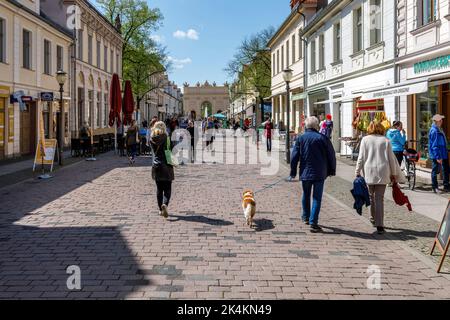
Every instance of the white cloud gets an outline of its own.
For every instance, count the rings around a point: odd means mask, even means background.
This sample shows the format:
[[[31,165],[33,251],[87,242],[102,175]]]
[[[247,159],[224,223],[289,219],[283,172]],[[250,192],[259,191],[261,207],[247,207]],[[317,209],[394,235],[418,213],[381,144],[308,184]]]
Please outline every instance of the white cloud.
[[[172,63],[173,67],[176,69],[183,69],[187,64],[191,64],[192,62],[191,58],[179,59],[174,58],[170,56],[168,57],[168,61]]]
[[[150,40],[151,38],[154,42],[159,43],[163,43],[165,42],[165,38],[164,36],[156,35],[152,35],[151,37],[150,35]]]
[[[182,39],[199,40],[199,34],[196,30],[192,29],[190,29],[186,31],[178,30],[177,31],[173,33],[173,36],[178,39]]]

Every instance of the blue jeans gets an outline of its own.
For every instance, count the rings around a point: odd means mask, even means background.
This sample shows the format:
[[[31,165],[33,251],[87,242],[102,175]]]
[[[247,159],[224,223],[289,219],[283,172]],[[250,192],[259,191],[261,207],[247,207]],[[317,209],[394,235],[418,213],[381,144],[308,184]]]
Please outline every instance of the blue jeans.
[[[438,175],[441,171],[441,166],[442,165],[438,164],[437,160],[433,160],[432,169],[432,185],[433,189],[438,189],[439,186],[438,181]],[[449,174],[449,161],[448,159],[444,159],[442,164],[443,178],[444,187],[446,190],[450,189]]]
[[[309,220],[310,225],[318,225],[320,211],[321,209],[322,198],[323,194],[325,181],[321,180],[322,181],[302,181],[303,191],[303,199],[302,203],[303,207],[303,218],[304,222]],[[311,194],[314,187],[313,196],[313,205],[311,211]]]

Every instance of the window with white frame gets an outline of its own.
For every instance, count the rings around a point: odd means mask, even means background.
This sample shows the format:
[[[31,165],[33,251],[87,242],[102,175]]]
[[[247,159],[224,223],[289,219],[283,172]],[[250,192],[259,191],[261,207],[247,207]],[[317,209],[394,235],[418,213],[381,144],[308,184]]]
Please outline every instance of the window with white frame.
[[[280,50],[277,50],[277,74],[280,73]]]
[[[32,35],[30,31],[24,29],[23,32],[23,40],[22,38],[23,46],[23,68],[27,69],[31,69],[32,67],[32,62],[31,57],[32,57],[31,53],[32,47]]]
[[[51,75],[52,70],[51,69],[51,60],[52,62],[51,55],[51,42],[47,40],[44,40],[44,73],[48,75]]]
[[[113,68],[114,64],[114,52],[112,48],[110,51],[110,73],[113,73],[114,72]]]
[[[93,37],[92,35],[88,35],[88,62],[91,66],[93,63]]]
[[[303,58],[303,48],[304,46],[303,41],[301,36],[302,30],[299,30],[299,36],[298,34],[299,44],[299,60]]]
[[[370,45],[372,46],[382,42],[382,1],[380,0],[370,0]]]
[[[272,55],[272,75],[275,76],[276,74],[276,55],[274,52]]]
[[[96,47],[96,59],[97,65],[96,65],[100,70],[101,66],[101,41],[99,40],[97,40]]]
[[[417,0],[417,26],[420,27],[432,22],[436,21],[437,17],[438,4],[438,0]]]
[[[57,46],[57,71],[63,71],[64,69],[64,62],[63,53],[64,51],[62,46]]]
[[[81,28],[78,32],[78,40],[77,38],[78,44],[78,58],[79,60],[83,60],[83,31]]]
[[[339,22],[334,25],[334,62],[338,62],[342,60],[342,50],[341,31],[341,23]]]
[[[312,41],[311,42],[311,56],[310,63],[311,71],[312,73],[316,72],[316,41],[314,40]]]
[[[107,71],[108,63],[108,49],[106,45],[104,47],[104,71]]]
[[[290,65],[290,44],[289,39],[286,43],[286,67],[288,68]]]
[[[285,50],[284,46],[282,46],[281,51],[281,69],[284,70],[285,70]]]
[[[354,9],[353,16],[354,25],[353,29],[354,31],[353,40],[353,48],[354,54],[363,50],[363,14],[362,7],[359,8],[355,10]]]
[[[0,18],[0,62],[6,63],[6,24],[4,19]]]
[[[321,70],[325,69],[325,39],[324,34],[323,34],[319,36],[319,69]]]
[[[116,73],[119,74],[119,70],[120,66],[119,64],[120,58],[119,60],[119,55],[120,54],[116,53]]]
[[[292,63],[295,63],[296,61],[296,35],[294,35],[296,34],[292,35]]]

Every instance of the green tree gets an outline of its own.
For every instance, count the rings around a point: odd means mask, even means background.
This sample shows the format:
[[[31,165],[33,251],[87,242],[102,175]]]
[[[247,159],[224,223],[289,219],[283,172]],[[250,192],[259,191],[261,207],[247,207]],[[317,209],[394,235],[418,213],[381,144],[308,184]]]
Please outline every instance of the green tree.
[[[266,97],[271,95],[271,59],[270,52],[266,45],[275,33],[274,27],[270,27],[243,40],[234,56],[225,69],[229,76],[235,79],[234,92],[235,97],[247,94],[255,89],[260,93],[261,97]]]
[[[150,36],[152,33],[159,29],[162,23],[163,17],[159,9],[155,8],[150,8],[145,0],[97,0],[97,2],[110,22],[115,25],[118,17],[120,20],[120,29],[123,39],[122,57],[123,57],[122,69],[123,79],[131,81],[138,108],[147,94],[163,86],[163,81],[153,81],[155,75],[165,73],[171,67],[167,57],[166,49],[155,42]]]

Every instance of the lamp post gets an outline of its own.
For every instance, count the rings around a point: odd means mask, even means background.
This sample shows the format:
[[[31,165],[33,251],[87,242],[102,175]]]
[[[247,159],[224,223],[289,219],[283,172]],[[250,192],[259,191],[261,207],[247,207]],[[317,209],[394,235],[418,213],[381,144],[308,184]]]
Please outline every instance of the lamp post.
[[[286,91],[287,97],[286,95],[287,109],[286,107],[287,114],[286,143],[286,158],[287,164],[290,164],[291,160],[290,143],[290,82],[292,81],[293,75],[293,71],[289,68],[283,71],[283,78],[286,83]]]
[[[60,86],[60,107],[59,130],[58,136],[59,152],[59,165],[62,166],[63,164],[63,150],[64,144],[65,130],[64,117],[65,119],[64,105],[63,98],[64,86],[67,79],[67,73],[61,70],[56,73],[56,79]]]

